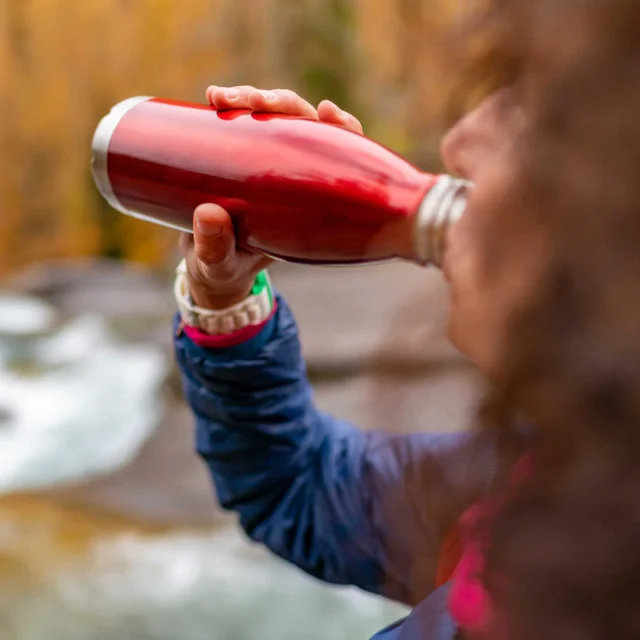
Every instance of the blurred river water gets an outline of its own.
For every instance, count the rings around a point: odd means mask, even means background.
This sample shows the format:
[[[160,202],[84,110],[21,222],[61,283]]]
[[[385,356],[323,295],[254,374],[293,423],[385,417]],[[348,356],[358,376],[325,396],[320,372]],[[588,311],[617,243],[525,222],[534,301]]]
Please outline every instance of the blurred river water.
[[[0,637],[7,640],[105,640],[117,637],[124,640],[278,640],[368,638],[375,630],[402,615],[400,608],[350,589],[326,588],[272,557],[258,547],[249,545],[233,526],[214,531],[174,528],[162,531],[141,523],[109,518],[89,510],[80,511],[31,498],[18,498],[0,502]]]
[[[351,589],[327,588],[247,542],[232,520],[196,526],[184,519],[169,524],[59,497],[56,493],[114,474],[133,462],[155,436],[167,403],[166,381],[170,368],[170,354],[160,345],[119,340],[103,316],[91,312],[61,318],[58,310],[37,297],[0,296],[0,549],[0,637],[4,640],[169,640],[336,640],[346,638],[365,638],[405,613],[401,608]]]

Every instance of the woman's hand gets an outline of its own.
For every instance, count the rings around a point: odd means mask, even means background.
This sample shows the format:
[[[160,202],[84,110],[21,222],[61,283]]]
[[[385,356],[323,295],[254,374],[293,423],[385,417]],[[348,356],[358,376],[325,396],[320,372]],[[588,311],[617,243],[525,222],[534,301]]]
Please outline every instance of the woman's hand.
[[[340,126],[348,130],[362,134],[363,130],[360,122],[352,115],[342,110],[330,100],[323,100],[316,108],[291,90],[259,90],[253,87],[245,86],[230,88],[223,88],[212,86],[207,89],[207,101],[219,110],[246,109],[263,113],[279,113],[304,117]]]
[[[213,204],[203,204],[195,210],[193,235],[184,233],[181,239],[181,247],[186,259],[190,291],[196,305],[209,309],[223,309],[242,301],[249,295],[257,274],[269,264],[270,260],[261,255],[245,251],[236,246],[234,228],[229,214],[222,208]],[[279,113],[310,118],[339,126],[362,135],[362,124],[353,116],[345,112],[327,99],[316,108],[292,91],[286,90],[262,91],[249,86],[226,88],[211,86],[207,91],[207,101],[219,110],[245,109],[265,113]]]

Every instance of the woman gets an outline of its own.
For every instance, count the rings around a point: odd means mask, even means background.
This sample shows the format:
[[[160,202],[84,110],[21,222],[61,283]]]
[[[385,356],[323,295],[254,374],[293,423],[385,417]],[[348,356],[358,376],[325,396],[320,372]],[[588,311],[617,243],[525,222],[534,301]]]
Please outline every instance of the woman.
[[[507,27],[497,35],[513,76],[511,86],[494,93],[448,132],[441,149],[447,169],[476,183],[466,215],[449,233],[444,272],[451,286],[450,338],[493,382],[483,429],[471,434],[390,436],[365,432],[316,410],[300,354],[295,324],[284,299],[270,296],[265,259],[236,250],[231,220],[221,208],[205,204],[196,211],[193,239],[183,239],[187,276],[179,276],[177,291],[183,319],[176,327],[176,349],[187,396],[197,420],[197,447],[210,469],[221,505],[237,512],[248,535],[307,572],[327,582],[354,585],[414,606],[411,616],[377,635],[377,640],[450,640],[458,631],[472,639],[640,638],[640,544],[640,510],[636,505],[640,479],[640,337],[640,175],[640,85],[638,81],[640,11],[633,0],[510,2],[504,7],[496,0],[492,24]],[[361,132],[360,123],[328,101],[315,108],[289,91],[264,92],[243,86],[235,89],[209,88],[208,100],[219,109],[240,108],[301,114]],[[446,536],[459,521],[465,546],[453,580],[439,586],[447,577]],[[230,336],[220,332],[221,323],[236,329]]]

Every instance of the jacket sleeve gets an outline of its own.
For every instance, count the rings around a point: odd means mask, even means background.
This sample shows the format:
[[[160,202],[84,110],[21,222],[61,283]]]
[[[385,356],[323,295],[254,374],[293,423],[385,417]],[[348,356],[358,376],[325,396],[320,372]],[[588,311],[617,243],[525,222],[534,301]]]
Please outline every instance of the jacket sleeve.
[[[490,474],[493,455],[492,446],[473,434],[427,434],[395,436],[361,431],[352,425],[320,412],[315,406],[300,350],[295,322],[284,300],[278,297],[278,309],[273,319],[256,338],[239,346],[220,350],[203,350],[183,335],[176,336],[176,352],[187,400],[195,414],[197,450],[209,468],[221,507],[238,513],[242,526],[251,538],[312,575],[330,583],[354,585],[408,604],[415,604],[433,590],[439,549],[445,535],[466,507],[482,493]]]

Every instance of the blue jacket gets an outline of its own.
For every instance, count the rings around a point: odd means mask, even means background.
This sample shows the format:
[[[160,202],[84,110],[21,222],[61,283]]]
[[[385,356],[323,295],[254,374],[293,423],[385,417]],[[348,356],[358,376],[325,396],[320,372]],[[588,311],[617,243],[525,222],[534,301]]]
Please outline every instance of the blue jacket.
[[[355,586],[415,607],[410,616],[375,636],[376,640],[451,640],[456,633],[446,606],[447,586],[435,590],[436,570],[441,543],[463,511],[485,493],[493,465],[494,446],[479,435],[421,433],[414,435],[389,435],[364,431],[316,409],[300,349],[296,324],[285,301],[278,297],[278,311],[265,329],[252,340],[237,347],[215,350],[200,349],[183,334],[176,337],[176,351],[187,399],[196,417],[196,448],[208,466],[222,507],[238,512],[241,524],[251,538],[314,577],[330,583]]]

